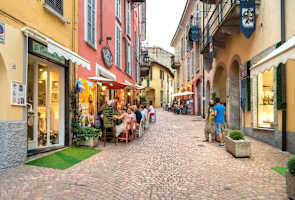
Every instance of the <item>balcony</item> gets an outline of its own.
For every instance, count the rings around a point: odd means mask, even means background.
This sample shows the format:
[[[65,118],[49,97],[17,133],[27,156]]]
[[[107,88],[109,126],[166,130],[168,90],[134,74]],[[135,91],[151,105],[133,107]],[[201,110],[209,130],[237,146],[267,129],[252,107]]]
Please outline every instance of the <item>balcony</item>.
[[[175,59],[175,56],[171,56],[171,67],[174,69],[178,69],[180,67],[180,63],[178,59]]]
[[[218,1],[221,3],[217,3],[215,8],[208,19],[204,26],[201,34],[200,45],[200,53],[204,55],[205,61],[208,65],[210,59],[209,52],[209,37],[212,36],[213,40],[213,47],[215,52],[216,52],[225,48],[227,38],[240,33],[240,0],[225,0],[223,1]],[[256,6],[260,4],[260,0],[256,0]],[[256,16],[258,15],[257,12],[258,9],[256,9]]]
[[[151,60],[149,56],[148,51],[147,49],[143,49],[141,52],[140,65],[140,75],[141,77],[145,77],[149,75],[150,66],[151,64]]]

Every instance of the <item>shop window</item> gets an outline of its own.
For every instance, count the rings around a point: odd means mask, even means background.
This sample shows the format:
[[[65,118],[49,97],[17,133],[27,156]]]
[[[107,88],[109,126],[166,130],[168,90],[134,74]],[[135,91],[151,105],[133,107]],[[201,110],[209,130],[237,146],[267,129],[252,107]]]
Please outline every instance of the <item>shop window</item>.
[[[274,73],[273,68],[269,71],[265,71],[264,73],[260,73],[258,76],[258,80],[257,84],[258,88],[257,87],[258,107],[258,127],[261,128],[274,128],[274,77]]]
[[[63,0],[45,0],[45,3],[55,10],[57,12],[62,15],[63,15]]]

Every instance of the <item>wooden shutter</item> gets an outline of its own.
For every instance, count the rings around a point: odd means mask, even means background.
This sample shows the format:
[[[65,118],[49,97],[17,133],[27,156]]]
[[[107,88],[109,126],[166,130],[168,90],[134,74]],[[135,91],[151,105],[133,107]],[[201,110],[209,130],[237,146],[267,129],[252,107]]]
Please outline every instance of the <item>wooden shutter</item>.
[[[125,73],[128,73],[129,71],[129,64],[128,66],[129,61],[128,63],[129,58],[128,53],[129,55],[128,49],[129,51],[128,46],[128,41],[126,37],[125,39]]]

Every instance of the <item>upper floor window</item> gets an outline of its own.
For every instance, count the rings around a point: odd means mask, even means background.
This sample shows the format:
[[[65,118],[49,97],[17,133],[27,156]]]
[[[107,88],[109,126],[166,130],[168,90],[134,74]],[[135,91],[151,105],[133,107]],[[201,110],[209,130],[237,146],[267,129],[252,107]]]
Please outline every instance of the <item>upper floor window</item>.
[[[181,60],[185,59],[184,58],[184,38],[182,38],[181,41]]]
[[[128,1],[126,1],[126,8],[125,12],[126,26],[126,34],[129,35],[130,39],[131,37],[131,3]]]
[[[188,57],[187,62],[187,81],[191,80],[190,79],[190,60]]]
[[[133,66],[132,61],[132,46],[130,41],[126,38],[125,39],[125,58],[126,66],[125,71],[128,75],[132,76],[133,72],[132,67],[133,69],[132,64]]]
[[[116,16],[119,20],[120,22],[121,20],[121,9],[122,5],[121,7],[122,3],[122,0],[115,0],[115,8]]]
[[[63,15],[63,0],[45,0],[45,3],[55,10],[56,12],[62,15]]]
[[[89,45],[95,49],[96,49],[96,44],[97,44],[96,40],[97,20],[96,15],[97,17],[97,11],[96,0],[86,0],[85,3],[85,40]]]
[[[115,42],[115,61],[116,65],[120,68],[122,68],[122,52],[121,54],[122,50],[122,32],[120,27],[116,22],[115,29],[115,39],[116,37]]]

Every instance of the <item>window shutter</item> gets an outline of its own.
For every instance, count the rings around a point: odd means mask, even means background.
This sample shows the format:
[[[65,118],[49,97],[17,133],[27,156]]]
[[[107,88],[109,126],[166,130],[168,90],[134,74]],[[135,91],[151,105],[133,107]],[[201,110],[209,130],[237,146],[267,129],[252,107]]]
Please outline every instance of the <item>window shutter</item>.
[[[92,20],[91,14],[92,16],[91,12],[91,9],[92,5],[91,0],[87,0],[87,42],[90,42],[91,40],[91,28],[92,30],[91,25],[92,27],[91,18]]]
[[[129,73],[129,67],[128,62],[129,64],[128,60],[129,62],[129,55],[128,57],[129,52],[128,54],[129,49],[128,46],[128,41],[126,37],[125,40],[125,72],[128,73]]]
[[[133,68],[132,63],[133,65],[132,60],[132,48],[131,43],[129,46],[130,50],[129,55],[130,59],[129,64],[129,68],[130,72],[129,75],[132,76],[133,74]]]
[[[51,7],[57,12],[62,15],[63,15],[63,0],[45,0],[45,3]]]
[[[91,43],[96,49],[96,0],[92,0],[92,10],[91,15],[92,13],[91,25],[92,23],[91,28],[92,28],[91,31]]]

